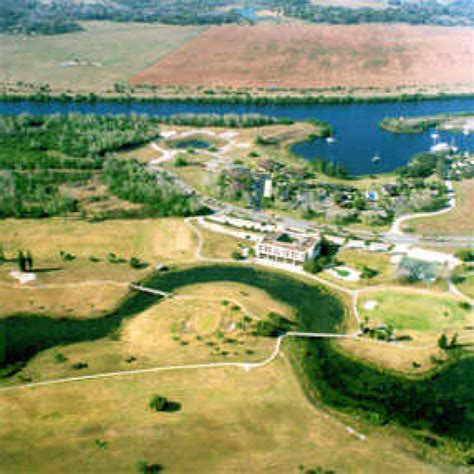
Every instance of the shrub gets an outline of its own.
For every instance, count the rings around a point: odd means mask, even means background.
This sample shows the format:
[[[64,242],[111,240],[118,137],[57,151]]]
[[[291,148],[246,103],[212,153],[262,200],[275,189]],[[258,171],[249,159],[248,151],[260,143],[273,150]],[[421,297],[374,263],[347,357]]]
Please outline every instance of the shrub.
[[[149,408],[157,412],[175,412],[180,410],[181,404],[177,402],[170,401],[166,398],[159,395],[154,395],[150,400],[149,404]]]
[[[179,154],[175,160],[174,166],[177,167],[184,167],[189,165],[189,163],[185,157],[186,156],[180,155]]]
[[[73,254],[61,250],[59,253],[59,254],[63,261],[67,262],[72,261],[76,259],[76,256]]]
[[[474,251],[472,250],[466,250],[462,249],[464,250],[459,250],[455,255],[461,260],[465,262],[473,262],[474,260]]]
[[[67,361],[68,359],[65,355],[59,352],[57,352],[54,357],[55,361],[58,363],[63,363]]]
[[[147,267],[148,265],[148,263],[142,261],[136,257],[131,257],[129,262],[130,266],[131,267],[135,269],[142,269]]]
[[[155,411],[164,411],[166,407],[167,403],[167,399],[164,397],[158,395],[154,395],[151,399],[149,403],[149,408]]]
[[[88,368],[88,363],[84,362],[78,362],[71,365],[71,368],[75,370],[81,370],[87,368]]]
[[[160,472],[163,471],[163,466],[160,464],[149,464],[145,461],[141,461],[137,463],[137,471],[141,474],[155,474]]]
[[[244,257],[241,252],[240,252],[236,250],[231,253],[233,259],[236,260],[241,261],[239,260],[244,260]]]

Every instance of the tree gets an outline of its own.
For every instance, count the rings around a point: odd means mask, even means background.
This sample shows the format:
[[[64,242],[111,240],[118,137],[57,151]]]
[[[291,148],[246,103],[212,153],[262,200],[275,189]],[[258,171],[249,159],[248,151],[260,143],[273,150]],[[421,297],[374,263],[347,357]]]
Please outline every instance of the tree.
[[[446,165],[446,161],[444,157],[439,157],[437,161],[436,167],[436,171],[438,176],[440,179],[444,179],[446,177],[447,169]]]
[[[23,251],[19,251],[17,260],[19,269],[21,272],[25,272],[26,270],[26,259],[24,254]]]
[[[443,333],[438,339],[438,343],[437,341],[438,346],[441,350],[445,350],[448,349],[449,345],[448,346],[448,341],[447,337],[445,333]]]
[[[158,395],[154,395],[151,399],[149,403],[149,408],[157,412],[165,410],[168,403],[167,399],[164,397]]]
[[[26,252],[25,261],[25,265],[27,269],[31,271],[33,268],[33,258],[32,254],[29,250]]]
[[[456,348],[458,339],[458,333],[455,333],[452,337],[450,342],[449,344],[449,348]]]

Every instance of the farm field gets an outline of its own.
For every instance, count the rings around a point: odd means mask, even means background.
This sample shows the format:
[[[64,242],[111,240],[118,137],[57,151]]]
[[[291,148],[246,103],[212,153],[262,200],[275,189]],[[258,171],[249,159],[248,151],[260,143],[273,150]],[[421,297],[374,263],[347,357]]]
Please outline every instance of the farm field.
[[[465,58],[474,53],[473,31],[468,28],[451,28],[399,25],[303,25],[289,24],[281,25],[259,24],[255,26],[233,26],[211,27],[195,39],[138,74],[130,81],[134,84],[173,85],[194,86],[275,87],[299,88],[322,87],[391,87],[413,85],[447,85],[472,83],[472,72],[465,64]]]
[[[95,22],[82,23],[86,31],[67,34],[60,37],[48,36],[18,38],[14,36],[0,35],[0,81],[48,83],[56,90],[66,90],[103,93],[113,87],[114,83],[126,83],[129,78],[200,33],[204,28],[192,26],[175,26],[127,23]]]
[[[474,235],[474,219],[471,217],[474,209],[474,178],[453,183],[456,193],[456,207],[449,212],[438,216],[410,220],[406,225],[414,228],[416,233],[428,235]]]
[[[235,368],[180,371],[85,382],[0,393],[0,437],[2,444],[1,468],[7,472],[54,472],[75,471],[80,461],[82,472],[135,472],[138,461],[162,465],[166,472],[296,472],[300,463],[308,469],[319,466],[339,472],[356,472],[362,464],[367,473],[408,471],[421,473],[456,472],[455,468],[426,461],[418,455],[416,446],[394,428],[373,428],[363,442],[348,433],[342,423],[327,413],[313,407],[305,398],[287,361],[282,356],[270,366],[248,372]],[[173,413],[154,413],[147,408],[150,397],[156,393],[182,405],[180,411]]]

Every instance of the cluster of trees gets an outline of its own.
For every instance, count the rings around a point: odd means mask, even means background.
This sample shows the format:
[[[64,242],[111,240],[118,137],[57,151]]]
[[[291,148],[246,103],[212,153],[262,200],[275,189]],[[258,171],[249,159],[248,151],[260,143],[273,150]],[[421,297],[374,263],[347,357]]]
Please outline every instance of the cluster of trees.
[[[50,35],[67,33],[77,31],[81,31],[82,27],[74,20],[70,20],[64,10],[60,8],[53,8],[45,2],[41,2],[37,0],[3,0],[0,3],[0,33],[30,34],[41,34]]]
[[[94,177],[99,177],[104,173],[112,191],[133,202],[152,202],[155,214],[160,205],[165,205],[161,215],[177,214],[188,215],[194,211],[195,201],[180,196],[169,182],[159,190],[155,180],[137,164],[131,165],[126,173],[122,169],[123,179],[129,181],[127,191],[124,183],[113,172],[115,164],[107,155],[113,152],[138,146],[159,136],[158,125],[161,119],[142,116],[105,116],[72,114],[67,116],[35,116],[23,115],[0,118],[0,218],[11,217],[43,217],[66,214],[79,211],[79,202],[64,191],[64,186],[84,183]]]
[[[149,172],[143,164],[133,159],[123,160],[110,159],[105,162],[102,178],[112,193],[125,200],[135,203],[144,204],[144,214],[152,216],[169,216],[173,215],[186,216],[194,215],[205,211],[196,197],[183,194],[164,174],[157,177]],[[158,178],[160,182],[156,183]]]
[[[346,167],[342,164],[330,161],[323,159],[317,159],[310,162],[311,166],[317,171],[328,176],[343,179],[349,178],[349,173]]]
[[[2,144],[19,146],[24,151],[49,151],[53,150],[72,157],[81,158],[97,158],[107,153],[134,147],[147,142],[159,136],[157,125],[161,122],[158,119],[141,115],[119,115],[115,116],[73,113],[66,116],[58,114],[43,116],[34,116],[27,114],[16,116],[5,116],[0,118],[0,137]],[[39,157],[35,156],[35,163]],[[80,165],[76,167],[85,169]]]
[[[429,24],[449,26],[474,24],[474,11],[469,0],[459,0],[448,3],[435,1],[425,2],[407,2],[400,0],[392,1],[389,8],[351,8],[339,6],[325,6],[315,5],[309,0],[280,0],[281,10],[285,15],[299,18],[316,23],[347,24],[374,23],[394,23]]]
[[[17,260],[19,269],[21,272],[25,272],[32,271],[33,269],[33,259],[32,255],[30,251],[25,252],[23,251],[19,251]]]
[[[259,320],[255,326],[254,335],[262,337],[278,337],[283,334],[295,328],[296,323],[283,316],[278,314],[279,313],[271,312],[268,315],[268,320]]]
[[[307,259],[304,264],[304,270],[311,273],[318,273],[329,266],[334,265],[336,256],[339,250],[339,246],[323,237],[322,237],[320,245],[319,254],[315,258],[311,259]]]
[[[257,114],[198,114],[188,113],[174,115],[167,117],[155,117],[155,119],[161,123],[183,126],[208,127],[244,128],[249,128],[273,125],[289,125],[293,123],[291,119],[273,117],[265,115]]]
[[[440,349],[446,351],[450,351],[448,350],[455,349],[458,345],[458,334],[456,333],[452,336],[450,340],[449,340],[447,336],[444,332],[438,339],[437,344]]]
[[[73,32],[83,30],[78,21],[87,20],[107,20],[123,22],[156,22],[181,25],[195,24],[200,25],[234,23],[241,22],[243,18],[237,9],[222,9],[223,6],[232,5],[228,0],[117,0],[105,2],[101,0],[89,1],[57,0],[46,1],[38,0],[2,0],[0,7],[0,32],[20,34],[39,34],[52,35]]]
[[[440,178],[444,178],[446,171],[446,159],[442,156],[432,153],[421,153],[414,156],[406,166],[400,167],[397,171],[400,176],[408,178],[426,178],[437,172]]]

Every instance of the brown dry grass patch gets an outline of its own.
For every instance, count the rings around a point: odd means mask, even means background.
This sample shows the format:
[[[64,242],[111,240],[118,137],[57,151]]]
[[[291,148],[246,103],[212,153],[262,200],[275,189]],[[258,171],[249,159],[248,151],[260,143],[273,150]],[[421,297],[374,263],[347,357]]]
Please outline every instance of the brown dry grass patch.
[[[362,442],[348,433],[342,423],[324,411],[309,405],[290,366],[281,356],[274,363],[262,369],[245,372],[234,368],[179,371],[61,385],[4,393],[0,397],[0,438],[2,442],[2,455],[0,464],[2,472],[35,472],[130,473],[137,472],[136,465],[139,460],[163,464],[165,473],[294,473],[302,463],[307,469],[319,465],[337,472],[391,473],[408,472],[424,473],[455,472],[455,468],[428,462],[420,453],[420,448],[393,427],[371,428],[366,441]],[[178,413],[155,413],[146,408],[152,394],[160,394],[183,405]],[[96,438],[108,443],[106,449],[98,449]],[[426,453],[432,452],[431,448],[424,447]]]
[[[388,25],[332,25],[260,24],[255,26],[233,26],[211,27],[199,36],[137,75],[132,79],[132,83],[145,83],[159,85],[261,87],[277,86],[284,87],[362,87],[366,86],[385,87],[404,85],[473,83],[473,66],[465,59],[474,56],[474,32],[468,28],[448,28],[428,26]]]

